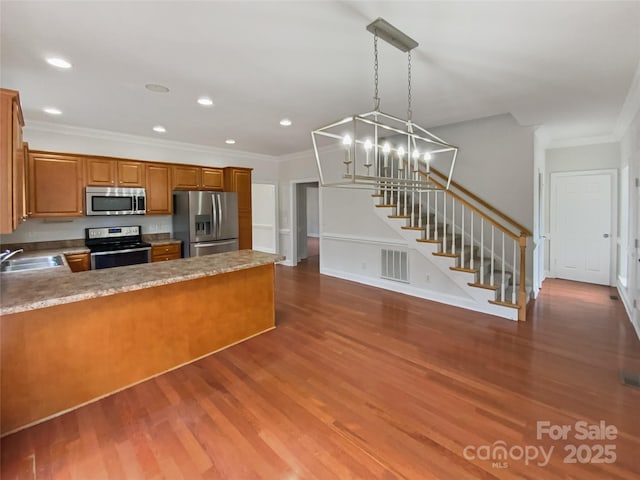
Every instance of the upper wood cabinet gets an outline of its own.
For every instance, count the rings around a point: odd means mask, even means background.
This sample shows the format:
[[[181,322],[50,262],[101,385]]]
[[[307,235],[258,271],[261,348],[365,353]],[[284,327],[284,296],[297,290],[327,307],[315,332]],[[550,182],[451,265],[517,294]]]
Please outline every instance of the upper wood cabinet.
[[[169,164],[158,164],[148,163],[146,166],[146,192],[147,214],[167,215],[172,213],[171,167]]]
[[[196,190],[200,188],[201,184],[201,168],[196,166],[182,165],[172,165],[172,171],[173,189],[179,189]]]
[[[120,187],[145,187],[145,165],[143,162],[127,160],[117,160],[117,182]]]
[[[236,167],[226,167],[224,170],[224,179],[225,191],[238,192],[238,211],[239,233],[239,249],[252,249],[252,214],[251,191],[251,173],[252,169]]]
[[[83,157],[45,152],[31,151],[29,157],[29,215],[33,217],[75,217],[84,215],[84,200],[83,190],[85,175],[85,161]]]
[[[218,168],[214,168],[202,167],[202,188],[209,190],[220,190],[220,191],[224,189],[224,179],[223,170]]]
[[[87,157],[86,162],[86,185],[95,186],[144,187],[145,181],[144,162],[125,160],[118,160],[110,158],[100,157]]]
[[[223,170],[219,168],[205,167],[201,167],[189,165],[172,165],[172,172],[173,189],[192,190],[223,190],[224,180]]]
[[[0,233],[10,233],[17,228],[18,224],[27,218],[26,200],[25,151],[22,139],[22,129],[24,122],[18,92],[12,90],[0,89]]]
[[[106,158],[96,158],[90,157],[86,159],[86,185],[97,186],[116,186],[117,168],[116,161]]]

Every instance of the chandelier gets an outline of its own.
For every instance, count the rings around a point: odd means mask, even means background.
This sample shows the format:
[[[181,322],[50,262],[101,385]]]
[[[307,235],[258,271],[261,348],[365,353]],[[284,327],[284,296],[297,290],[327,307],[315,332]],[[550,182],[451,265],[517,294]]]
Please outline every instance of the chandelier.
[[[378,193],[403,190],[420,191],[448,189],[454,169],[458,148],[444,141],[412,121],[411,99],[411,51],[419,44],[383,19],[379,18],[366,27],[374,36],[374,110],[367,113],[348,116],[311,132],[320,183],[325,186],[375,189]],[[378,92],[378,37],[408,54],[408,101],[407,118],[403,119],[384,113],[380,109],[380,100]],[[448,173],[446,184],[433,182],[430,175],[432,166]]]

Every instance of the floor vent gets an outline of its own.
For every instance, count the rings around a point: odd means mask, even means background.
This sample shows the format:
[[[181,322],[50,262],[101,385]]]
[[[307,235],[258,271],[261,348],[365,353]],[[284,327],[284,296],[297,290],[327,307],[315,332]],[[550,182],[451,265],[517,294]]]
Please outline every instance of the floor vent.
[[[407,251],[386,249],[381,249],[381,278],[391,280],[407,283],[409,283],[408,272],[409,268]]]
[[[635,387],[640,388],[640,374],[628,371],[622,370],[621,373],[621,379],[623,384],[626,385]]]

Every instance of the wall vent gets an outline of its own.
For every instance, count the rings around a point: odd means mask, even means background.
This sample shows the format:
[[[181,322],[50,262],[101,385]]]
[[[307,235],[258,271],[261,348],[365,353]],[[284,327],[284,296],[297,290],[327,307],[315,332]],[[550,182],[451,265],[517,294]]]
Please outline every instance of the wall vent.
[[[409,283],[409,273],[408,251],[385,249],[381,249],[381,278],[400,282]]]

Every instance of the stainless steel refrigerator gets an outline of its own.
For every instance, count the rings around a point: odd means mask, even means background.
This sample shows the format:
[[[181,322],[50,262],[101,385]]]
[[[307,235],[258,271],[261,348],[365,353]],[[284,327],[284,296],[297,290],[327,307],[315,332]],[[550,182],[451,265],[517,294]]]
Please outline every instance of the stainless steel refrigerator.
[[[173,196],[174,207],[173,222],[173,237],[182,241],[183,257],[201,256],[216,253],[238,250],[238,206],[237,193],[231,192],[179,191],[174,191]]]

